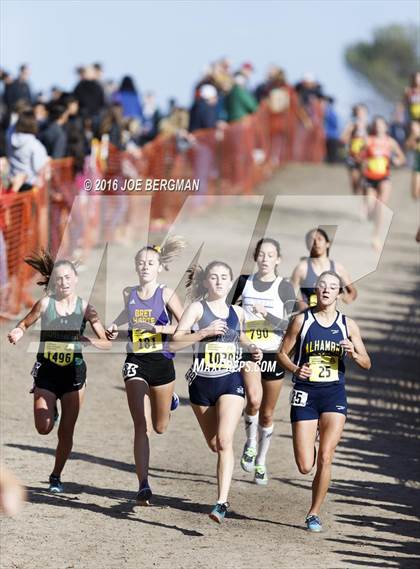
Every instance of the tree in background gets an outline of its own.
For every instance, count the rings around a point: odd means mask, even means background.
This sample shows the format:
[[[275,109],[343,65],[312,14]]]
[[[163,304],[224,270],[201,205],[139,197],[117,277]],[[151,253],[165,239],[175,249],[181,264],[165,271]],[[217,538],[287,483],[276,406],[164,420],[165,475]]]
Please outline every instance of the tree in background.
[[[373,40],[369,42],[359,42],[349,46],[345,51],[345,60],[347,65],[366,80],[383,96],[389,100],[400,100],[411,75],[419,68],[420,45],[419,40],[419,28],[414,25],[392,25],[376,29],[373,34]]]

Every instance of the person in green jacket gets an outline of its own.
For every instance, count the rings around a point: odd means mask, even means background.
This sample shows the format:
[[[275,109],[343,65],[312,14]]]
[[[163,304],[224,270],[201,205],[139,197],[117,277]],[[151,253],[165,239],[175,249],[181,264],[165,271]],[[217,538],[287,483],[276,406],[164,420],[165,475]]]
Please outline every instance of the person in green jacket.
[[[247,115],[255,112],[258,106],[257,100],[254,97],[246,88],[246,77],[241,73],[236,73],[234,77],[234,84],[231,90],[226,96],[225,103],[227,113],[228,121],[231,122],[239,120]]]

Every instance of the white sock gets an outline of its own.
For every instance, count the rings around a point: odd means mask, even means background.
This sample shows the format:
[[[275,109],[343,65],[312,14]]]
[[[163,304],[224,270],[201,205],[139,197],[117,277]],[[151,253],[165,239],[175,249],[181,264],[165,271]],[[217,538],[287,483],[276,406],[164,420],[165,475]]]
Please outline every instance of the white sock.
[[[244,415],[245,427],[246,437],[247,435],[246,445],[255,449],[256,449],[257,445],[257,439],[258,423],[259,413],[253,415],[249,415],[245,413]]]
[[[255,463],[257,465],[265,465],[266,457],[270,444],[274,427],[274,424],[269,427],[263,427],[258,424],[258,452]]]

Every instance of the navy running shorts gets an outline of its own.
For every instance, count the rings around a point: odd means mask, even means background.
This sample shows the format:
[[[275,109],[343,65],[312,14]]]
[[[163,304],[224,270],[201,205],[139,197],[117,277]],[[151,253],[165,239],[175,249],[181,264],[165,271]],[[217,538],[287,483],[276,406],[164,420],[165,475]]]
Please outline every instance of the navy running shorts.
[[[318,420],[322,413],[331,412],[339,413],[347,416],[347,400],[346,396],[345,385],[341,383],[333,383],[329,385],[312,385],[306,382],[300,382],[295,384],[290,394],[290,402],[291,406],[290,415],[291,422],[310,420]]]
[[[197,375],[193,380],[189,386],[189,394],[191,403],[197,405],[209,407],[216,405],[217,400],[223,395],[236,395],[245,398],[245,393],[242,375],[238,372],[236,372],[225,376],[210,378]]]

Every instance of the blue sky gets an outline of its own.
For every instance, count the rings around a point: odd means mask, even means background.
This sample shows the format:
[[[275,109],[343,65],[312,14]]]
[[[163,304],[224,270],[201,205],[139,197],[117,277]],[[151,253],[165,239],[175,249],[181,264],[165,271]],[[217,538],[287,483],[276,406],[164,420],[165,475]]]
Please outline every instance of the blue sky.
[[[361,99],[372,101],[372,94],[346,70],[343,60],[343,52],[346,45],[359,40],[368,40],[374,27],[395,23],[419,23],[418,3],[413,0],[395,0],[267,1],[160,1],[90,1],[66,0],[53,1],[1,0],[1,66],[14,73],[21,62],[28,62],[32,70],[31,84],[37,89],[45,89],[54,84],[66,89],[72,88],[76,82],[75,67],[84,63],[99,61],[104,64],[105,76],[120,80],[123,74],[132,74],[141,90],[154,89],[164,107],[168,96],[175,95],[182,104],[190,104],[192,86],[208,62],[227,54],[236,66],[248,59],[256,66],[255,85],[264,75],[269,63],[276,63],[283,67],[291,81],[297,81],[305,70],[313,72],[325,86],[326,91],[337,96],[340,110],[345,112],[350,105]]]

